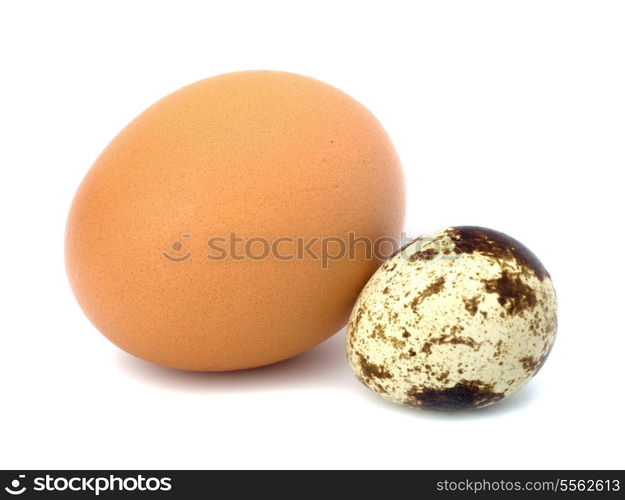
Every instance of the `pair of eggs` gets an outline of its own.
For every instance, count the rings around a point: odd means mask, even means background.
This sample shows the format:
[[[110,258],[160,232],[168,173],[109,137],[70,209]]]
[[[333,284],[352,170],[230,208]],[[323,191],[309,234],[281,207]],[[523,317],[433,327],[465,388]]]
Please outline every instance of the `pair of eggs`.
[[[337,89],[313,79],[284,72],[254,71],[222,75],[192,84],[160,100],[131,122],[105,149],[83,180],[70,210],[66,234],[66,266],[72,288],[86,315],[103,334],[124,350],[150,362],[183,370],[220,371],[252,368],[281,361],[315,346],[349,323],[347,350],[352,370],[371,389],[396,402],[431,408],[450,408],[486,405],[518,389],[540,366],[552,344],[555,332],[555,297],[548,274],[523,245],[498,233],[481,229],[451,229],[417,240],[385,262],[383,243],[398,242],[403,223],[405,199],[403,173],[391,141],[375,117],[359,103]]]

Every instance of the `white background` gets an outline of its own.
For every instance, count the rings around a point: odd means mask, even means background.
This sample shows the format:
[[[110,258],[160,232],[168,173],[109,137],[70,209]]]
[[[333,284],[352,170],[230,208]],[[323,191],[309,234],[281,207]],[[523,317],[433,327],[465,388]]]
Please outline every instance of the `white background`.
[[[624,287],[623,170],[625,163],[625,3],[616,1],[473,1],[153,2],[3,1],[0,8],[0,209],[2,241],[0,247],[0,468],[625,468],[623,420]],[[246,69],[277,69],[307,74],[339,87],[369,107],[392,136],[406,171],[408,195],[407,229],[413,236],[442,226],[472,224],[500,229],[529,245],[552,273],[560,301],[560,333],[549,361],[528,386],[508,400],[479,412],[449,415],[414,411],[389,404],[362,386],[351,374],[343,355],[343,333],[299,357],[271,367],[240,373],[190,374],[154,367],[123,353],[102,337],[82,314],[69,289],[63,265],[63,227],[72,196],[91,163],[107,143],[132,118],[162,96],[190,82],[220,73]]]

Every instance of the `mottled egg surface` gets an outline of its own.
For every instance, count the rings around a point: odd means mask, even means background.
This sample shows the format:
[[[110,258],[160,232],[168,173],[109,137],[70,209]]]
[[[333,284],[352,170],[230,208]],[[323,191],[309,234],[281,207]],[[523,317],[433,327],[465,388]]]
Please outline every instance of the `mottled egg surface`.
[[[427,409],[452,410],[487,406],[517,391],[541,368],[551,349],[556,335],[556,297],[550,276],[535,255],[521,243],[503,233],[485,228],[464,226],[449,228],[420,237],[404,247],[377,271],[362,291],[350,317],[347,339],[347,355],[352,370],[365,385],[385,398],[400,404]]]

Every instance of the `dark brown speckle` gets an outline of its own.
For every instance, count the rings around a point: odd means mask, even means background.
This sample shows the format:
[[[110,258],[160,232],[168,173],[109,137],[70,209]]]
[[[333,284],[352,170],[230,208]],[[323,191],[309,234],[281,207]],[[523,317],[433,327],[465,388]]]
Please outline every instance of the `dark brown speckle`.
[[[521,358],[519,360],[526,372],[532,376],[534,376],[542,367],[546,361],[553,347],[554,344],[553,341],[544,354],[537,359],[529,356]]]
[[[425,388],[413,388],[407,392],[407,397],[406,404],[412,406],[417,406],[424,409],[448,411],[451,410],[459,410],[471,408],[478,408],[495,402],[503,398],[504,394],[493,391],[492,385],[474,380],[463,380],[452,387],[443,389]]]
[[[534,308],[537,303],[536,295],[532,288],[521,280],[519,276],[504,270],[499,278],[483,281],[487,293],[493,293],[498,294],[498,303],[506,310],[507,314],[511,316],[519,314],[528,309]]]
[[[360,353],[356,353],[358,358],[363,378],[367,381],[369,381],[372,379],[388,379],[392,378],[392,375],[385,366],[375,364],[367,360],[365,356]]]
[[[439,252],[434,248],[429,248],[427,249],[418,251],[411,255],[408,260],[412,262],[421,260],[422,261],[432,260]]]
[[[445,278],[442,276],[433,282],[424,289],[410,304],[414,312],[417,312],[418,306],[428,297],[438,293],[444,288]]]
[[[473,316],[477,313],[480,301],[481,301],[481,297],[480,296],[476,296],[469,299],[464,300],[465,308],[469,313]]]
[[[535,255],[526,247],[518,241],[503,233],[491,229],[474,226],[461,226],[450,228],[446,233],[452,240],[454,244],[454,251],[459,254],[465,253],[470,254],[474,252],[500,260],[514,259],[518,265],[531,271],[541,281],[549,275],[545,268]]]
[[[538,366],[539,360],[536,359],[530,356],[520,358],[519,361],[527,372],[534,372],[535,368]]]
[[[432,345],[450,344],[457,345],[464,345],[469,347],[473,349],[478,349],[479,345],[474,339],[467,337],[458,337],[452,334],[442,335],[438,337],[428,340],[423,346],[421,351],[427,354],[430,354]]]

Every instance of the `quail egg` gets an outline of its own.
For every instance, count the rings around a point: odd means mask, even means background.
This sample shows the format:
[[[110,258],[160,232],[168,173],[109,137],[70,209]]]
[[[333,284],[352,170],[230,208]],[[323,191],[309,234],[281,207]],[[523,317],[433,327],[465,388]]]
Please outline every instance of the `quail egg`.
[[[519,390],[542,367],[554,343],[557,324],[555,291],[549,274],[533,253],[518,241],[500,232],[480,227],[463,226],[449,228],[420,237],[403,247],[374,274],[359,296],[350,318],[346,344],[348,361],[355,375],[370,389],[393,402],[422,409],[449,410],[486,407]]]

